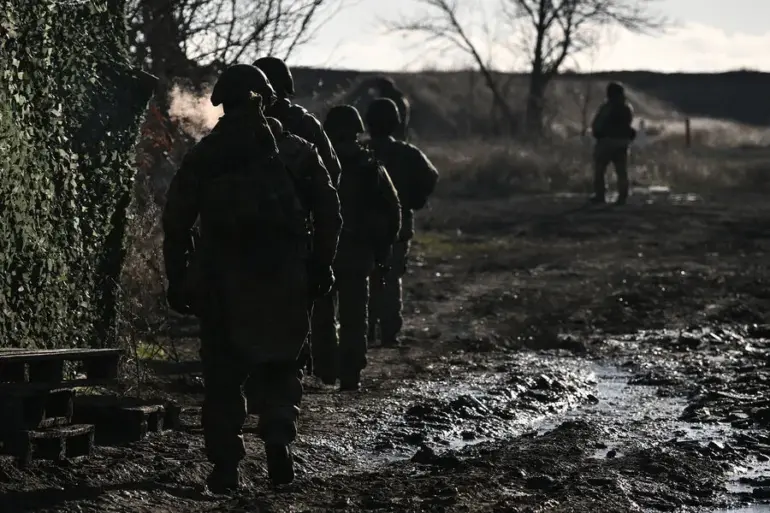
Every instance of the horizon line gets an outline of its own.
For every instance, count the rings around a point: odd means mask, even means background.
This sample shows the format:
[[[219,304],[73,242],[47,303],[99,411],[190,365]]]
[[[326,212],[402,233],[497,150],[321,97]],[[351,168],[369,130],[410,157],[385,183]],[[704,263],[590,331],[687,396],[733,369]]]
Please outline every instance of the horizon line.
[[[583,71],[568,69],[559,73],[558,75],[584,75],[621,74],[626,73],[666,75],[718,75],[741,74],[770,74],[770,70],[765,71],[751,68],[736,68],[724,70],[698,71],[668,71],[648,69],[622,69],[587,71]],[[425,73],[446,73],[479,72],[478,68],[434,69],[429,68],[418,70],[374,70],[340,67],[328,67],[317,65],[292,65],[291,69],[299,69],[337,72],[379,74],[396,74],[405,75]],[[494,74],[517,75],[530,75],[529,71],[509,71],[489,70]]]

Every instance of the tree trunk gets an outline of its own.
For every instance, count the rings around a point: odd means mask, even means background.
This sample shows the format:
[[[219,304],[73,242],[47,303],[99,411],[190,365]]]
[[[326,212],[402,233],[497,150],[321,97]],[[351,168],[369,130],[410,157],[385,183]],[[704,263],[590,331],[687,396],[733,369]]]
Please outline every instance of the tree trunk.
[[[550,78],[545,74],[534,68],[530,76],[529,90],[527,99],[525,120],[526,120],[527,133],[531,136],[538,137],[543,135],[544,129],[543,123],[544,119],[545,95]]]

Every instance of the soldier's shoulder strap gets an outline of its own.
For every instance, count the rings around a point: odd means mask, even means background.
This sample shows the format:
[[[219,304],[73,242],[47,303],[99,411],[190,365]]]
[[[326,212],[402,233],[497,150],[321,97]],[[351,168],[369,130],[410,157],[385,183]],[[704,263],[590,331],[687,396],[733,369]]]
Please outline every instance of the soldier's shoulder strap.
[[[292,103],[288,108],[286,115],[286,129],[290,132],[299,135],[303,135],[305,132],[306,116],[310,116],[310,114],[305,108],[300,105]]]

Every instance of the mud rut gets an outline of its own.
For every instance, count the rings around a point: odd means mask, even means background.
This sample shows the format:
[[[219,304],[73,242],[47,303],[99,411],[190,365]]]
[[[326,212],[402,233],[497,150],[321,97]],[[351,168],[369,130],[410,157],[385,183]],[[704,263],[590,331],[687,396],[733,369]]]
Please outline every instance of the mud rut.
[[[250,418],[245,435],[251,453],[242,466],[247,489],[231,498],[207,495],[201,483],[209,468],[203,457],[199,413],[200,389],[180,387],[176,376],[159,376],[156,388],[185,402],[182,431],[153,436],[131,446],[99,448],[91,461],[67,465],[38,463],[22,471],[5,462],[0,467],[0,511],[114,512],[293,511],[493,511],[502,512],[769,511],[770,487],[770,319],[770,277],[766,255],[770,240],[770,209],[762,198],[714,198],[638,195],[628,207],[584,207],[578,197],[530,197],[501,202],[438,201],[422,217],[422,234],[414,249],[407,289],[406,347],[398,350],[373,348],[364,392],[349,394],[308,382],[300,435],[296,449],[300,478],[291,486],[277,490],[266,487],[263,455]],[[187,339],[186,346],[194,356],[195,342]]]

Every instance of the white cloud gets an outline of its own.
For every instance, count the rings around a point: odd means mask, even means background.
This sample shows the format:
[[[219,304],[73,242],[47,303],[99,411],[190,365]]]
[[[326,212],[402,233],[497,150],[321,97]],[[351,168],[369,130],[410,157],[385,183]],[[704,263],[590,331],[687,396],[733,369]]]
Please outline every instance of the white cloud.
[[[593,59],[583,56],[577,59],[582,69],[605,70],[639,69],[669,72],[723,71],[746,68],[770,71],[770,32],[759,35],[731,33],[716,27],[694,23],[686,23],[661,35],[651,37],[615,31]],[[468,67],[469,58],[458,51],[443,53],[416,45],[414,39],[404,41],[399,35],[379,34],[360,39],[343,41],[336,46],[312,45],[303,50],[293,64],[309,65],[349,69],[395,71],[407,69]],[[494,49],[496,65],[499,69],[510,69],[523,60],[511,55],[508,50]],[[474,37],[487,55],[490,50],[483,37]]]
[[[613,45],[600,51],[596,64],[597,69],[645,69],[671,72],[678,71],[722,71],[747,68],[770,71],[770,53],[766,52],[770,44],[770,32],[760,35],[736,33],[732,34],[716,27],[693,23],[688,23],[661,36],[648,37],[626,33],[619,34]]]

